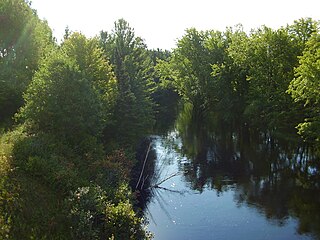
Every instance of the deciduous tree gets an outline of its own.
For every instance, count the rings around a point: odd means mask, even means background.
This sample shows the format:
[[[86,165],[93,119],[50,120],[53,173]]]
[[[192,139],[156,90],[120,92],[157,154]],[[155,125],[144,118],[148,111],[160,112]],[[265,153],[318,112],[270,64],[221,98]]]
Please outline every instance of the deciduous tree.
[[[300,65],[295,69],[295,78],[291,82],[288,90],[295,102],[302,102],[308,110],[307,115],[304,122],[300,123],[298,126],[299,133],[305,137],[310,140],[315,140],[319,141],[320,131],[320,34],[316,33],[310,38],[306,44],[306,48],[299,60]]]
[[[23,103],[22,94],[30,82],[34,73],[38,68],[39,62],[53,45],[53,41],[51,29],[48,26],[47,22],[40,20],[37,15],[35,10],[31,9],[30,4],[23,0],[4,0],[0,2],[0,122],[11,117]]]

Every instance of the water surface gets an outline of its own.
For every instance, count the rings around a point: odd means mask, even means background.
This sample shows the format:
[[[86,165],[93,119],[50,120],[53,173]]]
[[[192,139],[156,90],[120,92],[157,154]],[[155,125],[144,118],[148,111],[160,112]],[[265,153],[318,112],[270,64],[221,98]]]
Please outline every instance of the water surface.
[[[187,137],[184,133],[176,129],[164,136],[154,136],[152,146],[155,156],[149,191],[143,194],[145,215],[149,221],[148,230],[154,233],[156,239],[178,240],[187,239],[315,239],[319,238],[319,196],[317,191],[301,188],[302,184],[293,174],[293,169],[300,169],[303,155],[291,154],[289,148],[283,151],[279,148],[274,148],[270,151],[267,141],[263,140],[264,144],[245,147],[238,143],[236,136],[231,136],[229,140],[215,136],[207,138],[201,140],[198,134]]]

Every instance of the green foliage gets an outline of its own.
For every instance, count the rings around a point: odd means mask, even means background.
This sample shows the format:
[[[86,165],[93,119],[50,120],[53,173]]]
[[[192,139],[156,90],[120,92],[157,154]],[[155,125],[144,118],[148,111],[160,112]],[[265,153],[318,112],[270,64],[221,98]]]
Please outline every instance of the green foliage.
[[[297,55],[302,55],[302,51],[303,52],[307,42],[312,35],[312,34],[317,32],[319,31],[319,27],[317,22],[312,20],[311,18],[302,18],[298,20],[295,20],[293,24],[288,26],[287,27],[288,30],[291,36],[292,36],[296,46],[297,46],[299,51]]]
[[[10,215],[10,226],[9,239],[70,239],[70,224],[65,217],[68,211],[62,201],[62,197],[59,192],[56,191],[39,179],[24,173],[24,172],[18,170],[10,176],[7,189],[15,196],[12,203],[8,203],[8,207],[5,211]]]
[[[103,127],[104,112],[100,102],[99,97],[93,89],[90,82],[83,75],[79,68],[72,60],[67,57],[57,53],[50,56],[36,74],[24,97],[27,104],[21,110],[19,116],[31,122],[36,131],[40,131],[58,136],[71,142],[75,143],[88,136],[95,136],[99,135]]]
[[[74,33],[64,42],[61,50],[51,54],[48,58],[44,60],[39,70],[34,77],[24,96],[26,104],[21,110],[19,114],[20,118],[29,120],[35,131],[41,131],[55,135],[74,143],[80,140],[91,136],[98,137],[106,127],[112,120],[114,106],[117,93],[116,82],[115,78],[110,66],[104,59],[102,50],[98,46],[98,41],[94,39],[86,39],[82,34]]]
[[[0,139],[0,239],[8,239],[11,227],[11,221],[9,213],[10,207],[14,200],[14,196],[9,190],[11,186],[8,183],[8,175],[12,168],[11,163],[12,158],[11,158],[10,154],[12,150],[12,144],[9,139],[10,138],[9,134],[3,134]]]
[[[109,140],[115,136],[122,144],[134,143],[142,136],[151,130],[154,122],[153,117],[153,104],[150,98],[150,94],[152,79],[152,63],[145,45],[140,37],[135,37],[134,31],[125,20],[121,19],[115,22],[114,30],[110,34],[106,32],[101,32],[100,37],[101,45],[105,51],[107,56],[114,67],[114,71],[118,81],[118,86],[119,94],[116,102],[115,111],[115,119],[117,123],[117,127],[114,132],[105,133],[105,138]]]
[[[319,87],[320,81],[319,83],[320,75],[320,34],[314,34],[309,40],[306,44],[306,49],[303,53],[299,60],[300,65],[295,70],[296,75],[295,79],[291,82],[289,91],[294,99],[297,101],[302,101],[305,105],[312,104],[320,104],[320,92]]]
[[[227,123],[232,123],[238,119],[243,110],[244,100],[244,95],[247,90],[244,67],[235,61],[242,61],[234,57],[237,53],[236,48],[238,42],[246,43],[246,36],[240,28],[235,30],[229,29],[224,33],[217,31],[213,31],[199,32],[195,29],[189,29],[183,38],[178,41],[177,47],[173,52],[172,56],[169,61],[160,61],[156,68],[161,74],[161,80],[169,86],[172,86],[185,101],[194,105],[194,110],[200,114],[205,115],[209,112],[214,112],[218,118],[224,119]]]
[[[68,146],[66,142],[60,142],[54,137],[48,134],[42,134],[30,136],[22,136],[27,133],[24,132],[14,143],[13,147],[10,154],[14,160],[11,167],[19,169],[28,175],[37,178],[42,179],[42,182],[49,186],[57,191],[63,192],[67,193],[71,189],[75,189],[78,185],[86,183],[86,180],[81,176],[80,172],[81,162],[80,157],[73,149]]]
[[[190,154],[202,154],[202,128],[191,124],[195,117],[225,129],[250,124],[272,135],[279,130],[297,125],[299,133],[311,141],[319,141],[320,131],[320,41],[318,25],[310,19],[301,19],[286,27],[275,30],[265,27],[256,30],[247,35],[240,26],[222,31],[198,31],[192,27],[178,42],[172,53],[156,50],[150,52],[141,38],[135,36],[134,31],[124,19],[117,20],[111,33],[101,32],[100,37],[89,39],[79,33],[72,33],[67,27],[64,42],[58,47],[54,46],[51,30],[45,21],[40,20],[28,2],[23,0],[1,0],[0,8],[0,125],[5,127],[20,106],[20,110],[16,115],[21,125],[9,132],[0,137],[0,239],[68,239],[72,238],[87,239],[141,239],[151,237],[142,229],[142,219],[137,217],[130,202],[132,197],[127,184],[133,167],[132,152],[139,139],[150,132],[154,125],[154,114],[163,112],[168,115],[175,115],[169,110],[174,108],[178,93],[186,104],[184,113],[179,116],[176,128],[189,127],[180,131],[190,147]],[[200,134],[198,139],[193,138],[194,133]],[[125,145],[126,151],[117,147]]]
[[[110,204],[107,205],[105,210],[106,218],[106,225],[111,234],[109,237],[116,239],[140,239],[144,237],[148,238],[148,236],[144,236],[144,232],[138,227],[142,224],[141,220],[136,217],[131,205],[128,200],[125,202],[120,202],[118,205]]]
[[[62,51],[69,57],[75,60],[76,63],[83,75],[92,85],[94,89],[99,95],[101,101],[104,107],[104,111],[108,114],[113,110],[117,95],[117,81],[113,72],[110,64],[105,59],[103,50],[99,46],[99,41],[95,38],[91,39],[87,39],[84,35],[76,32],[71,35],[63,42],[62,47]]]
[[[133,167],[133,162],[126,155],[124,151],[120,149],[121,150],[116,150],[106,156],[106,157],[98,159],[91,164],[90,168],[88,173],[95,182],[101,186],[107,187],[109,189],[120,186],[124,182],[129,182],[130,172]],[[114,192],[109,192],[109,196],[110,195],[116,196]]]
[[[74,191],[71,195],[68,200],[68,204],[70,205],[70,210],[69,217],[72,223],[72,233],[74,239],[98,239],[103,237],[98,234],[104,233],[98,228],[102,226],[97,223],[103,220],[104,217],[103,210],[107,202],[106,196],[103,190],[99,187],[81,187]]]
[[[51,30],[46,22],[39,19],[35,11],[30,8],[29,4],[22,0],[3,0],[0,4],[0,110],[1,122],[12,117],[17,110],[23,103],[22,94],[31,80],[34,73],[38,68],[39,62],[53,46],[53,40]]]
[[[173,52],[172,56],[169,63],[163,62],[158,68],[166,79],[172,79],[172,84],[178,93],[184,100],[192,103],[198,108],[202,109],[206,107],[208,98],[207,97],[207,92],[210,88],[210,81],[211,65],[214,60],[210,58],[210,51],[206,48],[205,43],[208,37],[209,32],[199,32],[195,29],[189,29],[184,37],[178,41],[178,46]],[[216,58],[219,58],[218,54]]]
[[[72,193],[68,200],[71,210],[69,216],[72,222],[72,230],[73,238],[88,239],[114,238],[115,239],[143,239],[147,237],[141,227],[142,223],[140,219],[136,215],[128,199],[126,200],[120,201],[116,204],[109,201],[105,191],[104,191],[99,187],[81,187]]]
[[[136,217],[129,202],[128,186],[126,184],[131,168],[132,160],[127,158],[124,152],[120,150],[106,156],[101,140],[102,132],[109,131],[114,122],[115,105],[118,100],[118,86],[117,81],[96,39],[88,39],[79,33],[74,33],[67,38],[60,48],[50,54],[42,61],[39,69],[34,76],[24,95],[25,104],[17,115],[17,119],[22,122],[22,127],[13,131],[7,141],[1,144],[1,175],[0,190],[1,194],[0,221],[3,225],[0,236],[9,236],[15,239],[37,238],[68,239],[72,238],[91,239],[110,237],[121,233],[130,234],[132,239],[145,238],[140,218]],[[112,229],[106,224],[105,209],[110,205],[117,207],[122,202],[126,202],[128,209],[123,210],[121,215],[114,222],[121,222],[127,213],[128,223],[119,229]],[[46,213],[46,204],[51,205]],[[70,191],[73,193],[68,201]],[[9,195],[14,197],[11,202]],[[92,185],[96,187],[82,187]],[[102,199],[108,199],[107,203]]]
[[[244,50],[248,43],[248,37],[243,31],[241,26],[237,26],[235,29],[229,28],[225,32],[219,41],[213,37],[209,39],[208,44],[216,50],[219,46],[217,43],[224,46],[220,51],[224,50],[224,55],[221,60],[212,65],[212,70],[211,75],[213,79],[212,83],[212,89],[209,96],[216,101],[211,104],[211,111],[214,113],[216,121],[222,120],[222,122],[232,126],[237,125],[241,125],[243,121],[242,117],[245,107],[248,91],[248,83],[246,78],[248,73],[246,66],[243,62],[246,57]],[[220,53],[221,57],[222,53]]]
[[[286,92],[290,82],[294,75],[293,70],[298,63],[297,58],[297,47],[292,40],[286,29],[280,29],[276,31],[266,27],[263,27],[252,34],[248,50],[248,60],[249,72],[248,76],[249,86],[249,90],[248,105],[246,109],[246,114],[251,123],[264,130],[268,130],[272,131],[289,125],[291,128],[296,124],[294,115],[296,111],[296,107]]]
[[[102,161],[104,153],[97,143],[90,141],[78,147],[87,146],[79,151],[73,147],[68,146],[68,142],[59,142],[55,135],[45,134],[28,135],[28,128],[19,128],[1,139],[1,152],[0,159],[2,164],[0,168],[1,177],[0,186],[0,220],[3,224],[0,232],[0,236],[8,236],[13,239],[37,238],[44,239],[49,237],[53,239],[67,239],[74,238],[89,239],[104,238],[114,236],[128,236],[132,239],[145,239],[145,233],[140,224],[141,220],[134,214],[131,204],[127,201],[131,198],[128,187],[125,183],[128,178],[130,170],[130,161],[125,155],[123,151],[116,151],[108,156]],[[112,221],[106,219],[106,209],[116,216]],[[113,225],[122,227],[114,229]]]
[[[317,67],[317,56],[315,52],[319,47],[313,37],[318,30],[318,24],[311,19],[307,18],[295,21],[292,25],[276,30],[264,27],[254,30],[248,35],[243,31],[241,25],[231,28],[227,28],[225,32],[213,31],[198,31],[194,29],[187,30],[185,35],[179,40],[171,56],[166,60],[160,60],[156,68],[160,75],[160,81],[162,85],[173,88],[181,96],[184,101],[192,104],[194,111],[221,126],[227,125],[231,127],[252,126],[261,131],[268,132],[271,136],[280,135],[284,131],[295,134],[291,129],[298,125],[299,132],[308,131],[305,135],[313,133],[313,139],[317,136],[319,108],[315,100],[319,94],[316,82],[318,78]],[[302,54],[304,48],[310,49],[311,44],[314,49],[309,53],[310,57],[304,52],[304,58],[309,58],[309,64],[305,60],[297,58]],[[295,75],[294,68],[298,76],[291,82]],[[293,100],[287,92],[288,88]],[[308,80],[312,75],[314,80]],[[288,134],[282,137],[288,138]],[[308,71],[309,76],[305,77]]]
[[[298,126],[299,133],[308,139],[313,140],[319,141],[320,131],[320,116],[319,118],[320,110],[320,34],[316,33],[310,38],[306,44],[306,48],[299,60],[300,65],[295,69],[296,76],[291,82],[288,90],[295,102],[302,102],[308,110],[307,115],[304,122],[300,123]]]
[[[168,62],[170,58],[171,54],[169,51],[165,50],[165,51],[159,49],[155,50],[148,50],[154,67],[153,83],[154,81],[154,90],[151,95],[152,99],[155,104],[154,106],[155,116],[156,123],[155,126],[156,131],[165,132],[170,127],[171,127],[176,117],[177,111],[177,104],[179,97],[172,87],[169,86],[172,81],[169,79],[164,81],[162,76],[161,71],[157,70],[158,66],[164,65],[163,63],[159,65],[158,63],[162,61],[164,62]]]
[[[36,169],[28,169],[29,173],[26,173],[26,168],[15,160],[15,153],[16,144],[27,139],[24,126],[17,129],[2,136],[0,142],[0,158],[1,162],[0,167],[0,216],[1,226],[0,235],[1,239],[22,239],[35,237],[43,239],[50,236],[52,239],[56,239],[60,232],[64,232],[65,237],[60,239],[68,238],[68,225],[63,221],[64,209],[59,203],[60,197],[54,189],[42,181],[39,181],[35,171],[29,175],[30,171]],[[33,151],[30,148],[29,152]]]

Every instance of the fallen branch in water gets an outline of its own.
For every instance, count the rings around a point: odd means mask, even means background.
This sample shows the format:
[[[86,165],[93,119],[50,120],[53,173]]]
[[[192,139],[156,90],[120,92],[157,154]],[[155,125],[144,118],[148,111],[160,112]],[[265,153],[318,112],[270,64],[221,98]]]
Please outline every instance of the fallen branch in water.
[[[186,193],[187,193],[189,192],[185,190],[185,191],[178,190],[174,190],[159,186],[154,187],[156,188],[170,192],[175,193],[179,193],[177,194],[184,195]]]
[[[150,187],[151,188],[156,188],[160,186],[158,185],[160,185],[166,181],[180,174],[180,172],[175,172],[177,173],[172,174],[164,179],[162,180],[158,183]]]
[[[146,180],[148,179],[149,175],[145,176],[147,177],[144,177],[141,185],[140,190],[142,190],[144,186]]]
[[[137,183],[135,189],[137,189],[141,180],[141,178],[143,174],[147,158],[148,158],[149,153],[151,145],[151,143],[150,143],[145,157],[142,169]]]

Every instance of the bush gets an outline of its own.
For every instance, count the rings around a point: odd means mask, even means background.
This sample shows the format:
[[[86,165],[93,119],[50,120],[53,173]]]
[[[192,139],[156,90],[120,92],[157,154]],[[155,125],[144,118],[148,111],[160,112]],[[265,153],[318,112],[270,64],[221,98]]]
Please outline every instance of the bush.
[[[8,189],[7,179],[1,174],[0,175],[0,239],[7,239],[9,236],[10,231],[11,227],[11,220],[10,215],[8,211],[9,209],[12,205],[15,196],[10,193]]]
[[[122,183],[129,180],[130,171],[132,167],[132,163],[131,159],[128,159],[125,152],[121,150],[116,150],[111,153],[105,157],[98,159],[91,164],[90,165],[90,170],[89,175],[94,177],[94,181],[98,184],[105,187],[111,187],[116,190]]]
[[[116,205],[108,203],[105,210],[106,218],[106,228],[109,233],[108,237],[115,239],[141,239],[146,238],[145,233],[141,227],[141,219],[136,216],[129,201],[127,200]]]
[[[70,209],[69,217],[72,223],[72,233],[74,238],[79,239],[145,239],[151,237],[147,235],[145,231],[142,227],[142,220],[136,216],[131,204],[127,199],[116,204],[111,202],[108,198],[105,191],[104,192],[100,186],[92,186],[90,187],[79,187],[76,191],[72,192],[68,202]]]
[[[38,178],[38,180],[43,181],[55,189],[66,193],[84,183],[84,179],[80,177],[79,169],[77,167],[77,162],[80,162],[80,157],[73,153],[71,148],[66,143],[62,142],[59,143],[55,138],[47,134],[39,134],[37,135],[28,136],[16,141],[13,148],[12,153],[14,160],[14,166],[25,172],[28,175]]]
[[[48,58],[37,73],[35,75],[24,96],[26,103],[17,116],[31,123],[35,132],[41,132],[48,133],[56,137],[60,140],[65,140],[72,144],[76,145],[84,138],[88,136],[96,136],[101,133],[103,126],[104,113],[101,105],[100,98],[97,93],[93,88],[88,80],[83,77],[83,74],[72,60],[62,54],[57,53]]]
[[[72,225],[72,234],[75,239],[97,239],[99,235],[103,226],[100,221],[103,221],[103,207],[107,200],[104,191],[99,187],[79,187],[76,191],[72,192],[68,202],[70,209],[69,217],[71,221]]]

